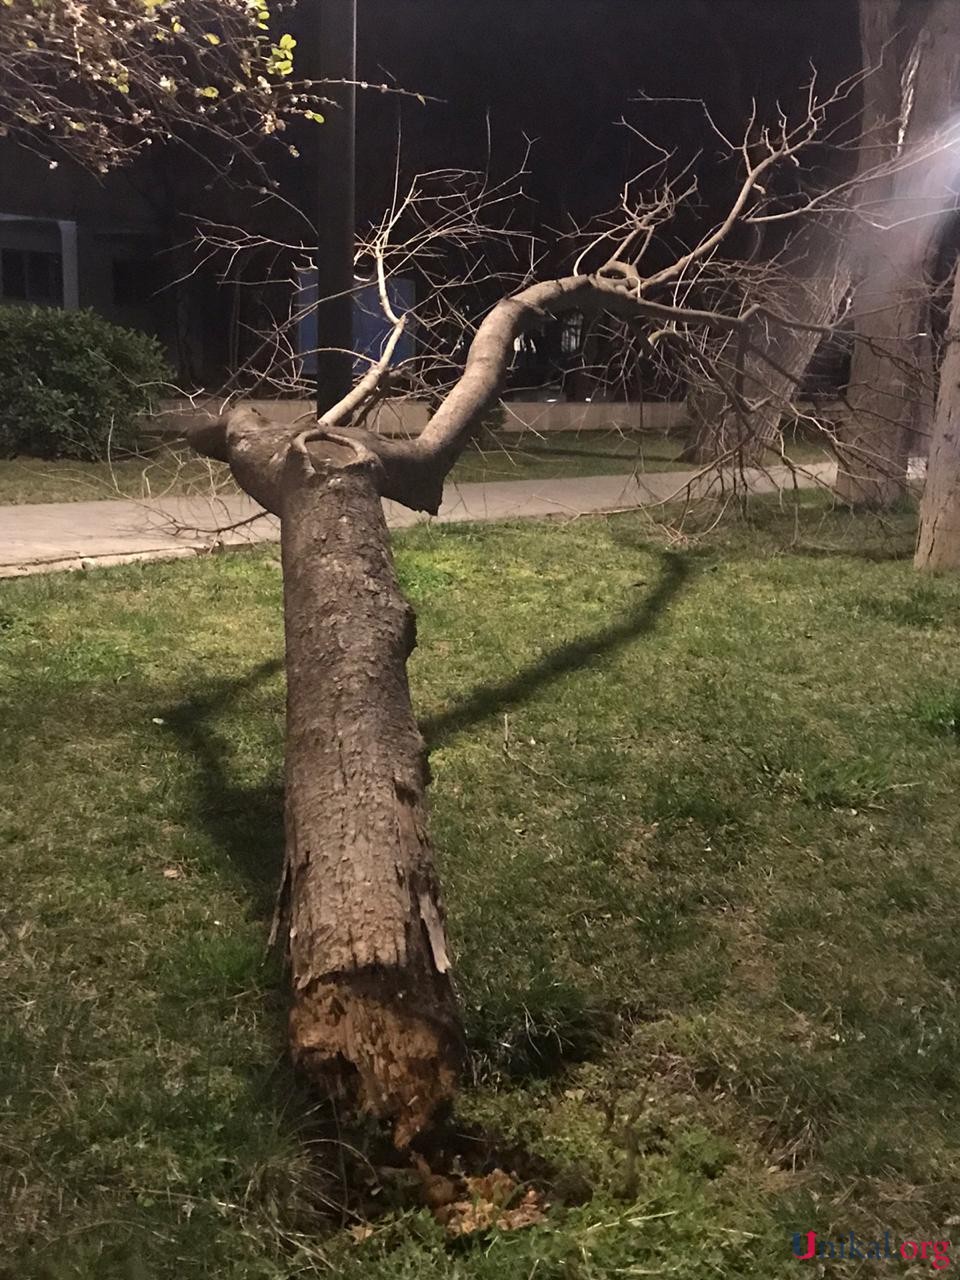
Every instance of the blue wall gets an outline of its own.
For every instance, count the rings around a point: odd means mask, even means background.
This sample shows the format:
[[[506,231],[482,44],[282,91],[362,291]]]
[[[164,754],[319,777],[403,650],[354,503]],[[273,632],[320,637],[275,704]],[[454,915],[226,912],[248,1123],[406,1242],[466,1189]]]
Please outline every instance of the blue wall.
[[[391,326],[382,313],[376,284],[357,282],[354,297],[353,346],[356,351],[375,360],[380,358],[385,343],[391,332]],[[305,374],[313,374],[316,368],[317,320],[315,307],[317,288],[312,272],[304,272],[300,274],[301,286],[296,302],[297,311],[308,311],[298,325],[298,350],[303,357]],[[398,279],[388,282],[388,296],[395,312],[399,315],[411,310],[415,297],[413,281]],[[394,365],[413,356],[415,349],[414,334],[408,330],[401,337],[393,358]],[[356,374],[365,373],[369,366],[366,361],[358,359],[355,363]]]

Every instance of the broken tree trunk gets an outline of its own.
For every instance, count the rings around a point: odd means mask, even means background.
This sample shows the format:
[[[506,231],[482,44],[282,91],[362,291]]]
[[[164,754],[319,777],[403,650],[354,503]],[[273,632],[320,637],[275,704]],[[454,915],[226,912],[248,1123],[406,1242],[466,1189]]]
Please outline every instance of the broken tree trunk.
[[[396,1118],[396,1145],[405,1146],[453,1091],[460,1053],[460,1036],[439,892],[427,830],[424,795],[428,780],[426,753],[411,707],[405,664],[415,644],[415,619],[396,582],[380,498],[368,463],[316,465],[304,447],[289,449],[282,476],[282,546],[287,680],[286,817],[292,983],[291,1046],[295,1062],[336,1092],[358,1093],[364,1107],[378,1115]]]
[[[396,1145],[406,1146],[453,1094],[462,1052],[462,1033],[452,982],[442,903],[427,830],[426,791],[429,779],[426,752],[411,705],[405,664],[415,644],[415,615],[397,585],[380,495],[403,491],[407,504],[435,509],[443,474],[416,465],[408,451],[379,439],[374,454],[363,432],[340,434],[304,421],[305,430],[272,422],[248,408],[189,432],[194,448],[228,462],[240,486],[281,520],[287,686],[285,793],[285,920],[292,981],[290,1044],[293,1060],[325,1089],[393,1122]]]

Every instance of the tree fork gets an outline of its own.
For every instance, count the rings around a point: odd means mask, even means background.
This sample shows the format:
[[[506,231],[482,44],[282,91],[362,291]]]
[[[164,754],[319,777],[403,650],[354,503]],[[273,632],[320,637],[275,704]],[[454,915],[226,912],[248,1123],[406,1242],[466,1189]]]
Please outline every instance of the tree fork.
[[[461,1055],[462,1034],[451,980],[442,906],[427,829],[425,793],[429,781],[425,747],[412,711],[405,663],[415,644],[415,618],[396,581],[372,457],[343,465],[319,460],[295,442],[287,451],[281,481],[287,708],[285,813],[289,904],[289,951],[292,974],[291,1049],[295,1062],[326,1087],[355,1098],[363,1108],[394,1121],[396,1145],[405,1146],[453,1093]]]

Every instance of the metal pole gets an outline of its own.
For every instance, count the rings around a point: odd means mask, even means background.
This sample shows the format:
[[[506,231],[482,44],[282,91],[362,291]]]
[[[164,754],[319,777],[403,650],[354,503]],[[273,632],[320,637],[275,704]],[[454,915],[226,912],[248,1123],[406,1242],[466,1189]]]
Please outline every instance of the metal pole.
[[[356,0],[312,0],[319,12],[314,28],[320,37],[318,55],[321,78],[331,83],[325,94],[339,104],[325,112],[325,124],[318,126],[317,273],[318,296],[317,327],[318,342],[316,392],[318,415],[347,394],[353,385],[353,340],[355,218],[356,41],[357,15]]]

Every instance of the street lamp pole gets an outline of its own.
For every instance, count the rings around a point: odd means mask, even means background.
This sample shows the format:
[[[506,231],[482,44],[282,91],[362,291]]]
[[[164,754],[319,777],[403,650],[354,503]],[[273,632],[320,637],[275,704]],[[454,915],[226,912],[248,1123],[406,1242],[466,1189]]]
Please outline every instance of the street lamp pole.
[[[321,78],[331,84],[327,95],[338,103],[325,112],[325,123],[319,126],[317,214],[317,340],[316,393],[318,416],[350,391],[353,381],[353,342],[355,223],[356,48],[357,0],[306,0],[317,6],[316,31]]]

